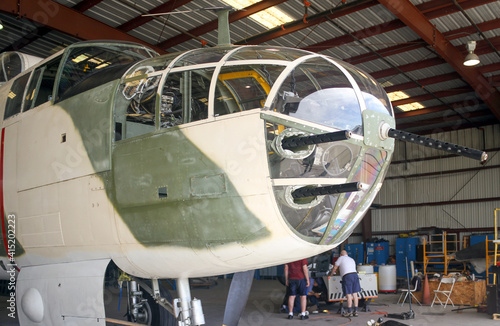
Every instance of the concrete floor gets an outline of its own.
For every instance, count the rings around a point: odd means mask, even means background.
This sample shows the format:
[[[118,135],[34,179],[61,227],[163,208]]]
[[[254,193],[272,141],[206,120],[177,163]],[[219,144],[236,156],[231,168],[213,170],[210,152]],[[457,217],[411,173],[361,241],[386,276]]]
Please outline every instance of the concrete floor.
[[[321,308],[329,311],[325,313],[311,314],[309,319],[302,321],[296,317],[292,320],[287,320],[287,314],[278,312],[286,289],[277,280],[255,280],[250,295],[246,308],[238,326],[250,326],[271,325],[275,326],[288,325],[299,325],[303,323],[316,326],[349,325],[367,325],[368,320],[377,320],[380,316],[386,321],[390,320],[397,321],[405,325],[437,325],[442,326],[471,325],[495,325],[500,326],[500,321],[492,319],[492,316],[485,313],[479,313],[474,309],[463,310],[459,313],[451,311],[453,307],[449,305],[446,309],[439,306],[430,307],[412,304],[412,308],[416,315],[415,319],[408,320],[390,319],[383,316],[388,313],[397,314],[409,311],[409,305],[396,305],[400,294],[381,294],[372,303],[371,312],[359,312],[359,317],[346,318],[337,313],[340,304],[334,304],[330,306],[322,306]],[[201,299],[203,304],[206,322],[206,326],[221,326],[222,322],[226,296],[230,284],[230,280],[219,280],[218,285],[207,289],[192,289],[192,296]]]
[[[459,313],[451,310],[458,308],[449,306],[445,309],[440,306],[425,306],[411,305],[417,318],[409,320],[392,319],[383,317],[388,313],[397,314],[409,311],[409,304],[402,306],[396,304],[400,294],[381,294],[372,303],[372,312],[359,312],[359,317],[345,318],[337,314],[339,304],[320,307],[328,311],[316,314],[311,314],[309,319],[303,321],[296,318],[288,320],[286,314],[278,312],[283,299],[285,288],[276,280],[254,280],[250,296],[245,310],[238,326],[250,326],[271,325],[275,326],[288,325],[298,325],[303,324],[319,326],[346,325],[366,325],[369,320],[377,320],[380,316],[386,321],[392,320],[407,325],[437,325],[442,326],[471,325],[495,325],[500,326],[500,321],[493,320],[491,316],[485,313],[479,313],[474,309],[467,309]],[[192,296],[202,300],[203,307],[207,326],[221,326],[224,312],[225,300],[230,284],[230,279],[219,279],[218,284],[208,288],[196,287],[192,289]],[[8,317],[6,297],[0,297],[0,326],[19,326],[18,320]]]

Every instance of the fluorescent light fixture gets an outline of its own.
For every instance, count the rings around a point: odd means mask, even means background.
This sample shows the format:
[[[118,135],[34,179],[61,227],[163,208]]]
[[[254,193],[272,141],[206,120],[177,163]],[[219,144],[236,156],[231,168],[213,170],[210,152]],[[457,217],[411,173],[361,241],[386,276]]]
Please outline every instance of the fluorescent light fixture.
[[[293,21],[293,19],[282,11],[275,7],[271,7],[265,10],[260,11],[250,16],[253,20],[268,28],[273,28],[284,24]],[[261,0],[221,0],[225,3],[239,10],[245,8],[258,2]]]
[[[480,63],[479,57],[475,54],[472,52],[475,50],[476,46],[476,42],[474,41],[469,41],[466,46],[468,53],[464,60],[463,64],[466,66],[474,66]]]
[[[1,31],[4,27],[4,26],[1,20],[0,21],[0,29]]]
[[[425,108],[423,105],[418,102],[415,102],[411,103],[397,106],[398,109],[405,112]],[[396,91],[387,94],[391,102],[404,99],[409,98],[409,95],[401,91]]]

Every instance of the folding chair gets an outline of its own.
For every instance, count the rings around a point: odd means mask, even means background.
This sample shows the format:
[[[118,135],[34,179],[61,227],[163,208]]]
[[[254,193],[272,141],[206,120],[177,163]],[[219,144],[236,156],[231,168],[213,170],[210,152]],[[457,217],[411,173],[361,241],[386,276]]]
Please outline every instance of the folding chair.
[[[410,289],[410,291],[407,290],[409,289],[401,289],[401,294],[397,303],[399,304],[403,295],[404,294],[406,293],[403,300],[402,299],[401,305],[403,306],[408,296],[410,295],[410,301],[412,297],[413,297],[418,304],[421,305],[421,304],[418,299],[414,296],[413,291],[414,293],[417,289],[420,281],[422,280],[418,279],[417,279],[415,283],[415,285],[414,289]]]
[[[448,302],[452,302],[451,303],[454,308],[454,305],[450,297],[452,293],[453,289],[456,279],[455,277],[442,277],[442,278],[438,286],[437,290],[434,290],[435,295],[432,303],[431,308],[436,301],[437,300],[442,306],[443,304],[443,303],[439,297],[437,296],[440,294],[444,295],[447,298],[445,303],[444,303],[444,308],[446,308]],[[441,288],[442,284],[451,284],[451,286],[449,290],[444,290]]]

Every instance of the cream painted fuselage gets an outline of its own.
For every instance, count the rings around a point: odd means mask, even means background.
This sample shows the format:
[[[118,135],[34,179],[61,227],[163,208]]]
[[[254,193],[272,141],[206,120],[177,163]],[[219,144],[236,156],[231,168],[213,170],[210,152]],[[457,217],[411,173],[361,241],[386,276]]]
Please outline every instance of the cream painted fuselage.
[[[378,84],[369,76],[352,67],[327,57],[293,49],[257,47],[226,47],[146,59],[124,70],[123,76],[99,83],[103,70],[114,68],[95,57],[83,59],[87,47],[109,47],[106,43],[75,45],[29,69],[0,88],[0,113],[2,117],[2,143],[4,240],[12,239],[16,247],[1,246],[3,265],[15,262],[19,268],[84,261],[111,259],[125,272],[143,278],[168,278],[210,276],[271,266],[315,255],[335,247],[345,240],[359,222],[381,186],[393,149],[393,140],[380,140],[377,133],[381,123],[395,124],[390,103]],[[289,149],[280,147],[282,139],[342,131],[353,131],[350,139]],[[318,195],[297,199],[291,195],[295,189],[343,184],[358,181],[364,186],[358,192]],[[57,71],[51,80],[46,74],[58,59]],[[9,238],[8,219],[15,225],[15,238]],[[93,69],[88,75],[82,66],[81,60]],[[11,103],[21,96],[19,111]],[[45,90],[48,79],[55,84]],[[36,102],[37,95],[47,97]]]

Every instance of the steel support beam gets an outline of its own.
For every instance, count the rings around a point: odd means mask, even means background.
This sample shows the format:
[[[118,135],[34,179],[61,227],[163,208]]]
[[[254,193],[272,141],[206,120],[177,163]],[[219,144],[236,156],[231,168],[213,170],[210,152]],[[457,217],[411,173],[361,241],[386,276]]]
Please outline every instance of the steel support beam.
[[[437,206],[445,206],[461,204],[477,203],[488,202],[492,202],[500,200],[500,197],[490,197],[488,198],[482,198],[462,200],[446,201],[436,202],[432,202],[416,203],[410,204],[388,205],[382,205],[376,209],[389,209],[410,208],[414,207]]]
[[[451,80],[460,79],[460,75],[455,72],[450,72],[452,73],[443,74],[416,80],[419,85],[425,86],[438,83],[449,81]],[[412,81],[404,83],[398,84],[384,88],[387,93],[389,93],[397,91],[401,91],[414,88],[419,87],[415,82]]]
[[[372,214],[371,209],[368,209],[365,215],[362,220],[361,224],[362,228],[362,241],[367,241],[367,239],[371,239],[373,235],[372,230]]]
[[[396,120],[405,118],[418,116],[428,114],[450,110],[450,108],[457,109],[463,108],[469,106],[474,105],[478,107],[484,103],[480,102],[473,102],[462,101],[458,102],[452,103],[445,105],[443,104],[431,107],[424,108],[422,109],[395,113]],[[491,112],[486,109],[489,115]]]
[[[277,5],[288,0],[269,0],[267,1],[261,1],[249,6],[243,10],[236,11],[229,14],[229,23],[245,18],[254,14],[258,12],[269,8]],[[205,24],[190,30],[189,29],[189,33],[198,36],[205,34],[214,30],[218,28],[218,20],[213,20]],[[162,48],[167,49],[187,41],[190,39],[187,35],[181,34],[164,41],[156,45]]]
[[[426,119],[425,122],[426,126],[429,126],[441,124],[445,122],[449,123],[450,122],[456,122],[455,128],[460,125],[465,118],[459,115],[453,111],[449,110],[442,116],[435,118],[430,119]],[[468,112],[464,115],[467,119],[471,119],[489,116],[491,119],[491,112],[486,108],[483,110]],[[407,130],[418,127],[422,127],[422,122],[399,123],[398,126],[401,130]]]
[[[416,40],[411,42],[400,44],[382,49],[378,50],[378,54],[384,57],[399,54],[421,48],[428,45],[422,40]],[[459,38],[466,34],[473,34],[477,32],[473,26],[469,26],[449,31],[443,34],[448,40],[451,40]],[[355,65],[377,59],[379,58],[375,53],[372,52],[364,54],[358,56],[344,59],[345,61]],[[478,24],[476,25],[484,32],[500,28],[500,19],[496,19]],[[479,41],[477,45],[475,53],[477,54],[481,51],[483,41]],[[491,38],[490,41],[492,41],[496,38]],[[491,47],[488,51],[491,52]]]
[[[404,23],[399,20],[394,20],[389,22],[381,24],[377,26],[367,28],[362,30],[356,31],[352,33],[355,37],[359,39],[363,39],[378,35],[405,27]],[[302,49],[313,52],[318,52],[323,51],[330,48],[347,44],[351,43],[355,41],[351,35],[345,35],[324,41],[302,48]]]
[[[455,125],[451,125],[446,127],[434,128],[426,129],[415,132],[416,134],[423,135],[433,134],[438,132],[442,132],[455,131],[465,129],[474,129],[478,128],[478,123],[474,123],[460,122]],[[480,124],[481,128],[485,126],[493,125],[497,124],[496,120],[492,114],[489,119],[485,120],[483,120]],[[490,112],[492,111],[487,110]]]
[[[490,85],[485,77],[474,67],[466,67],[462,64],[465,54],[452,45],[438,29],[408,0],[377,0],[395,15],[423,39],[427,43],[434,48],[437,53],[460,74],[465,81],[471,85],[478,95],[486,104],[497,118],[500,121],[500,92]]]
[[[382,49],[378,50],[378,54],[384,57],[398,54],[406,52],[425,47],[427,44],[422,40],[416,40],[411,42],[400,44]],[[472,34],[476,33],[474,27],[470,26],[449,31],[443,34],[448,40],[453,40],[462,37],[466,34]],[[345,61],[355,65],[377,59],[378,57],[375,53],[372,52],[364,54],[358,56],[344,59]],[[476,25],[484,32],[500,28],[500,19],[496,19],[486,22]],[[487,43],[484,41],[479,41],[477,45],[475,53],[480,54],[483,47],[482,43]],[[488,45],[489,51],[488,53],[493,52]],[[490,41],[493,41],[497,38],[490,38]]]
[[[15,0],[2,0],[0,3],[0,10],[38,23],[45,26],[84,40],[106,39],[133,42],[145,45],[161,53],[165,53],[164,51],[146,42],[82,14],[82,13],[51,0],[25,0],[21,1]]]
[[[441,16],[448,15],[454,13],[458,11],[453,1],[447,0],[433,0],[418,5],[418,9],[424,14],[425,14],[428,19],[432,19]],[[458,0],[458,2],[463,9],[468,9],[472,8],[486,4],[491,3],[498,1],[499,0]]]
[[[171,0],[161,5],[156,7],[148,12],[150,14],[166,13],[171,12],[180,7],[192,1],[193,0]],[[145,16],[140,15],[121,25],[117,27],[120,31],[127,32],[136,28],[154,19],[152,16],[148,16],[144,17]]]
[[[379,80],[399,73],[398,69],[406,73],[407,72],[412,71],[446,63],[446,61],[439,57],[432,58],[399,66],[397,70],[394,68],[390,68],[374,72],[373,71],[370,75],[376,79]],[[476,68],[481,74],[488,73],[500,70],[498,62],[487,66],[480,66]],[[493,53],[492,49],[486,45],[484,41],[479,41],[475,53],[479,55]],[[368,59],[364,58],[358,60],[358,56],[344,61],[354,64],[358,64],[369,61]],[[490,40],[495,46],[500,46],[500,36],[498,37],[490,38]],[[390,53],[386,53],[383,55],[388,55],[397,54],[394,52]],[[463,50],[465,51],[465,46],[462,46]],[[466,55],[462,55],[463,58]]]
[[[391,102],[394,107],[402,105],[409,104],[415,102],[420,102],[430,100],[437,98],[453,96],[472,92],[475,91],[471,88],[466,87],[462,88],[456,88],[440,91],[435,92],[432,94],[425,94],[414,96],[407,98],[399,100],[393,101]]]
[[[84,0],[72,7],[74,9],[80,12],[83,12],[90,9],[91,8],[105,0]]]
[[[425,86],[452,80],[460,79],[461,77],[457,72],[450,72],[452,73],[443,74],[417,80],[418,84]],[[408,82],[399,84],[383,88],[388,93],[419,87],[413,82]],[[482,66],[479,70],[481,74],[488,72],[500,70],[500,64],[491,64],[493,65]],[[500,76],[492,76],[487,78],[490,84],[499,82]]]
[[[279,37],[292,33],[305,28],[308,28],[317,24],[323,23],[329,19],[335,19],[339,17],[371,7],[377,4],[375,0],[359,0],[349,3],[340,5],[337,7],[308,17],[306,22],[302,19],[287,23],[282,26],[271,29],[267,31],[236,42],[237,45],[256,44],[260,44]]]
[[[446,4],[441,1],[432,1],[427,3],[417,5],[417,9],[421,11],[427,19],[431,19],[454,13],[460,11],[454,5]],[[392,31],[406,26],[400,19],[387,22],[351,33],[358,39],[362,39]],[[349,34],[334,38],[311,45],[302,49],[314,52],[322,51],[332,47],[350,43],[355,41]],[[469,26],[453,31],[448,32],[443,35],[451,35],[451,39],[463,37],[463,33],[467,33],[472,34],[477,32],[473,26]],[[499,23],[496,19],[492,21],[479,24],[482,31],[490,30],[499,28]],[[483,0],[481,1],[473,0],[462,1],[462,5],[467,8],[478,6],[482,4],[491,2],[494,0]],[[369,53],[365,55],[371,55],[371,61],[379,57],[374,53]],[[406,49],[407,45],[400,46],[405,49],[403,52],[412,50],[412,48]],[[425,47],[425,42],[423,41],[418,47]],[[425,13],[420,9],[425,7]],[[383,51],[387,49],[381,49],[379,53]],[[419,42],[417,40],[411,43]]]

